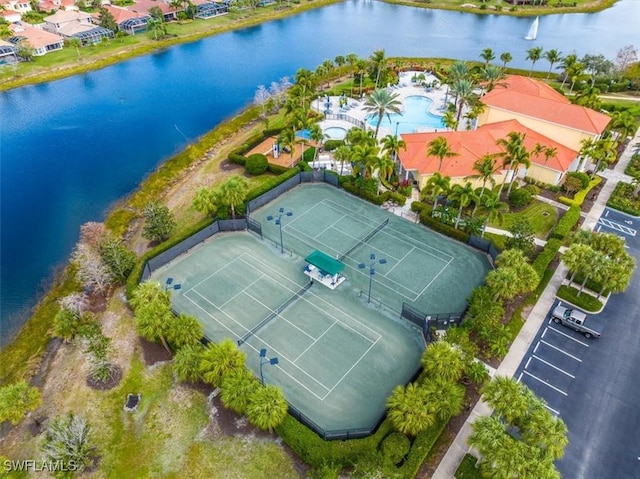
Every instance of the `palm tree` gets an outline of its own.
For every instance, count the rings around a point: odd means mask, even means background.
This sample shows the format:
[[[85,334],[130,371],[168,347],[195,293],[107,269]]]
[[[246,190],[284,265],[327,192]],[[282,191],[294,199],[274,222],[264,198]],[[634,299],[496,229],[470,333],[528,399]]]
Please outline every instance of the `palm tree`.
[[[466,366],[464,360],[462,350],[445,341],[441,340],[434,343],[429,344],[423,353],[421,359],[421,363],[425,373],[428,378],[444,379],[453,382],[460,380],[464,372]]]
[[[481,72],[482,79],[485,83],[484,88],[486,92],[492,91],[496,86],[500,85],[499,81],[505,78],[504,68],[496,65],[486,65]]]
[[[536,62],[541,58],[543,51],[543,47],[539,46],[527,50],[527,54],[526,59],[532,61],[532,66],[530,70],[529,76],[531,76],[534,67]]]
[[[249,188],[247,180],[243,177],[239,176],[234,176],[220,185],[219,191],[220,197],[223,202],[231,207],[232,217],[235,220],[235,215],[236,207],[244,202],[247,197]]]
[[[480,200],[484,194],[487,182],[489,182],[493,188],[496,183],[494,176],[495,172],[495,155],[487,153],[474,162],[473,168],[478,174],[466,176],[464,180],[471,179],[482,179],[482,188],[479,197]]]
[[[187,345],[199,344],[204,335],[202,325],[196,317],[182,313],[178,316],[173,318],[169,323],[167,331],[167,339],[175,348],[179,349]]]
[[[638,128],[638,126],[633,115],[629,111],[625,111],[621,112],[617,111],[612,113],[612,120],[610,124],[609,123],[609,128],[614,130],[619,133],[619,137],[623,140],[632,135]]]
[[[343,173],[344,163],[350,161],[351,155],[351,148],[345,145],[341,145],[333,152],[333,156],[335,160],[339,162],[341,166],[340,170],[340,174],[342,177]]]
[[[266,386],[257,388],[250,399],[246,409],[246,414],[251,424],[263,430],[269,430],[269,432],[282,423],[287,416],[288,406],[281,388],[271,385]]]
[[[364,177],[369,178],[378,160],[379,149],[375,146],[366,143],[364,144],[359,144],[354,147],[351,152],[351,160],[354,167],[353,170],[354,174],[358,174],[364,170]]]
[[[508,52],[505,52],[500,55],[500,59],[503,63],[503,67],[506,68],[507,63],[510,63],[513,59],[512,55]]]
[[[310,140],[314,141],[317,145],[313,157],[313,165],[315,168],[315,164],[319,149],[322,147],[322,143],[325,137],[321,127],[316,123],[312,123],[308,128],[310,136]]]
[[[561,60],[561,66],[563,70],[563,80],[560,88],[563,89],[567,80],[570,78],[570,71],[577,62],[578,64],[578,58],[576,54],[570,54],[566,56]]]
[[[215,386],[219,386],[226,375],[233,370],[244,368],[246,356],[244,352],[238,349],[236,345],[232,340],[228,338],[219,343],[209,343],[201,355],[200,371],[204,380],[205,381]]]
[[[588,280],[591,279],[598,282],[608,260],[607,255],[599,251],[596,251],[590,248],[587,259],[583,265],[582,273],[584,276],[583,282],[582,282],[577,295],[581,295]]]
[[[167,351],[171,352],[166,340],[168,330],[173,317],[170,304],[169,293],[162,290],[159,283],[147,283],[140,284],[134,292],[131,300],[131,304],[134,309],[137,331],[141,336],[150,341],[160,341]]]
[[[438,158],[439,162],[438,169],[437,171],[440,172],[442,168],[443,160],[446,158],[450,158],[460,155],[453,151],[445,138],[440,136],[428,143],[427,154],[427,158],[434,156]]]
[[[88,422],[82,417],[69,412],[67,416],[57,416],[52,420],[45,433],[45,438],[42,444],[43,451],[47,460],[67,468],[74,464],[74,471],[81,472],[93,465],[96,453],[96,446],[94,442],[92,430]]]
[[[385,50],[378,50],[374,51],[370,58],[370,61],[372,69],[372,77],[375,77],[375,88],[378,89],[380,80],[384,70],[386,66]]]
[[[368,131],[358,128],[352,128],[346,133],[345,140],[346,144],[352,147],[361,144],[367,144],[372,146],[376,146],[377,142],[373,135],[374,132],[369,130]]]
[[[435,414],[427,405],[425,399],[425,392],[420,386],[414,383],[411,383],[404,387],[400,385],[395,388],[387,400],[388,411],[387,415],[395,429],[404,434],[415,436],[422,431],[432,426],[435,422]]]
[[[562,53],[556,49],[553,49],[549,50],[544,53],[544,57],[550,64],[549,70],[547,75],[547,79],[549,78],[553,65],[561,61],[562,61]]]
[[[502,417],[511,426],[518,425],[521,419],[526,418],[528,412],[532,404],[539,401],[529,388],[521,384],[511,377],[496,375],[492,380],[488,382],[481,388],[483,401],[492,408],[498,417]]]
[[[520,279],[515,271],[509,268],[499,268],[488,273],[485,279],[486,283],[494,294],[494,301],[498,301],[500,299],[510,299],[516,296],[519,290],[517,284]]]
[[[180,348],[176,353],[173,359],[173,369],[180,381],[195,383],[200,379],[200,367],[201,355],[204,350],[204,348],[200,342],[195,344],[188,344]]]
[[[166,25],[163,19],[157,17],[151,16],[147,22],[147,30],[153,34],[155,40],[157,40],[166,36]]]
[[[500,225],[503,220],[503,214],[509,211],[508,203],[500,201],[499,196],[487,195],[482,204],[485,212],[487,216],[483,225],[481,237],[484,237],[487,227],[490,222],[497,221]]]
[[[443,176],[438,172],[434,173],[428,180],[426,186],[426,191],[429,191],[434,201],[433,206],[433,211],[435,211],[437,207],[438,198],[441,194],[446,195],[448,194],[451,188],[450,183],[451,178],[448,176]]]
[[[380,124],[385,114],[391,123],[390,114],[392,113],[401,114],[401,104],[398,93],[390,93],[384,89],[376,89],[366,100],[364,106],[364,110],[377,116],[377,122],[374,136],[377,140]]]
[[[376,160],[372,164],[373,172],[377,171],[378,180],[377,188],[378,194],[380,190],[380,186],[382,179],[388,180],[389,177],[393,174],[395,167],[395,163],[387,155],[383,155],[385,156],[376,157]]]
[[[596,87],[592,86],[581,90],[576,93],[572,100],[573,103],[579,105],[584,106],[591,109],[600,110],[602,103],[600,97],[601,91]]]
[[[472,80],[463,78],[456,81],[451,87],[456,96],[457,106],[457,111],[456,122],[459,124],[460,119],[463,107],[471,104],[477,99],[477,95],[475,92],[475,85]]]
[[[221,400],[224,406],[233,410],[239,414],[244,414],[252,397],[256,392],[260,385],[251,372],[245,368],[240,368],[231,371],[223,377],[220,387],[220,394]]]
[[[452,192],[450,196],[451,199],[458,201],[459,205],[458,213],[455,224],[455,229],[457,229],[460,221],[463,208],[470,204],[472,202],[477,202],[478,198],[472,185],[471,182],[467,182],[464,186],[458,184],[453,187]]]
[[[389,134],[382,138],[381,142],[382,146],[381,152],[390,155],[397,163],[400,149],[406,150],[406,143],[402,138]]]
[[[530,154],[524,145],[524,141],[526,134],[515,131],[509,132],[506,138],[497,139],[496,144],[503,147],[505,151],[495,155],[503,159],[503,166],[509,165],[508,171],[512,173],[507,194],[509,196],[514,181],[517,175],[518,168],[522,165],[528,168],[530,165]],[[499,195],[501,194],[504,184],[504,180],[500,188]]]
[[[291,128],[284,128],[281,132],[277,139],[278,144],[282,145],[283,148],[287,148],[289,150],[291,158],[291,167],[293,167],[295,150],[296,137],[295,130]]]
[[[562,255],[562,260],[568,268],[571,275],[569,279],[569,284],[572,283],[576,275],[584,269],[585,263],[589,261],[591,254],[591,249],[588,245],[579,243],[572,243]]]
[[[457,130],[458,128],[459,123],[456,119],[456,112],[454,107],[454,110],[448,110],[444,113],[443,118],[443,123],[445,127],[451,130]]]
[[[218,191],[212,188],[200,188],[193,197],[193,208],[197,211],[204,213],[209,216],[213,216],[217,213],[220,201]]]
[[[495,55],[492,49],[490,48],[484,48],[479,56],[485,61],[485,66],[486,66],[492,61],[495,59]]]
[[[431,411],[441,420],[447,420],[451,417],[460,413],[464,405],[465,391],[464,386],[453,381],[437,377],[430,377],[429,375],[422,385],[427,403]]]

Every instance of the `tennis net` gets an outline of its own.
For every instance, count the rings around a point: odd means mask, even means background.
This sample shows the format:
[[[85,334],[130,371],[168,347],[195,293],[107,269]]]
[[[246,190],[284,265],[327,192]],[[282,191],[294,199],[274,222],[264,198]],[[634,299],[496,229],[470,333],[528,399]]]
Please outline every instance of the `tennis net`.
[[[240,346],[244,343],[261,329],[274,319],[283,311],[294,301],[300,297],[311,287],[312,283],[310,281],[301,288],[292,296],[279,306],[257,325],[240,338],[237,342],[238,346]]]
[[[348,250],[339,256],[337,260],[341,261],[358,247],[367,242],[380,231],[389,223],[389,218],[387,218],[363,238],[360,240],[353,246]]]

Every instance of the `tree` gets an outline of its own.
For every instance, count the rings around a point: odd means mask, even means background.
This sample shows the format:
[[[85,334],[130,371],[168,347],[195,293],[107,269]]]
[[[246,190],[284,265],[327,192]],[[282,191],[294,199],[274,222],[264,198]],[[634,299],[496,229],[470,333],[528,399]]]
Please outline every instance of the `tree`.
[[[484,212],[487,215],[483,227],[481,237],[484,237],[488,224],[494,220],[501,224],[503,219],[503,213],[510,211],[507,202],[502,202],[498,196],[492,194],[485,197],[483,202]]]
[[[434,200],[433,207],[433,211],[435,211],[437,207],[438,198],[441,194],[446,196],[449,192],[451,188],[450,182],[451,178],[448,176],[442,176],[438,171],[434,175],[429,178],[427,182],[425,191],[430,193],[433,200]]]
[[[261,107],[262,113],[263,118],[265,118],[267,113],[266,106],[268,101],[271,96],[270,92],[266,89],[265,85],[259,85],[256,90],[254,94],[254,104]]]
[[[106,228],[104,223],[96,222],[88,222],[81,225],[80,230],[80,238],[79,242],[82,243],[87,244],[91,249],[96,250],[106,235]]]
[[[585,268],[585,264],[591,259],[591,249],[587,244],[572,243],[562,255],[562,260],[568,268],[571,275],[569,279],[569,283],[572,283],[576,275]]]
[[[230,371],[224,378],[220,386],[221,391],[220,394],[222,402],[225,407],[233,410],[239,414],[244,414],[248,406],[251,399],[260,387],[260,383],[255,378],[249,370],[243,368]]]
[[[534,67],[536,62],[541,58],[543,51],[543,47],[539,46],[538,47],[534,47],[526,51],[527,53],[526,59],[532,61],[532,65],[530,71],[529,76],[531,76]]]
[[[455,223],[455,228],[457,229],[460,222],[463,208],[467,206],[472,202],[477,202],[478,198],[472,185],[471,182],[466,182],[464,186],[457,184],[453,187],[450,197],[452,200],[457,201],[459,205],[458,212]]]
[[[67,416],[57,416],[50,423],[45,433],[42,448],[47,459],[55,463],[63,464],[66,470],[81,472],[93,465],[96,455],[96,447],[93,440],[91,428],[85,419],[70,412]]]
[[[99,25],[104,28],[106,28],[114,32],[118,31],[118,26],[113,15],[105,8],[102,6],[99,10]]]
[[[451,382],[460,381],[465,369],[465,364],[462,351],[448,342],[441,340],[428,345],[421,357],[421,362],[425,373],[428,378],[441,378]]]
[[[149,11],[151,15],[147,22],[147,31],[151,33],[156,41],[159,39],[163,38],[167,35],[167,31],[166,26],[162,12],[158,7],[153,7]],[[159,16],[157,12],[153,12],[154,8],[161,12]]]
[[[527,169],[530,165],[530,154],[527,150],[524,143],[526,134],[516,131],[509,132],[507,137],[496,140],[496,144],[504,148],[504,151],[497,153],[496,156],[503,159],[503,166],[509,166],[508,171],[511,175],[507,192],[507,196],[509,196],[519,168],[523,164]],[[499,195],[501,194],[504,184],[504,180],[500,188]]]
[[[481,72],[481,79],[485,82],[484,86],[484,90],[488,92],[492,91],[496,86],[500,85],[499,81],[505,78],[504,68],[494,65],[486,65]]]
[[[507,63],[510,63],[513,59],[512,55],[508,52],[505,52],[500,55],[500,59],[503,63],[503,67],[506,68]]]
[[[436,376],[430,377],[428,376],[421,386],[424,390],[425,402],[429,405],[429,409],[441,420],[445,421],[461,412],[464,405],[465,391],[465,387],[451,380]]]
[[[478,179],[482,180],[482,186],[479,199],[482,199],[488,181],[493,188],[496,182],[494,177],[495,171],[495,155],[491,154],[486,154],[474,162],[473,169],[477,174],[467,176],[464,180],[471,179]]]
[[[82,42],[76,37],[69,37],[66,41],[69,46],[74,48],[76,51],[77,55],[77,59],[80,60],[80,49],[82,46]]]
[[[615,63],[615,68],[618,73],[624,73],[628,66],[637,62],[638,60],[638,50],[634,46],[630,44],[625,46],[618,51],[616,56]]]
[[[291,128],[284,128],[280,134],[277,139],[278,144],[282,145],[283,149],[287,150],[290,154],[291,160],[291,167],[295,166],[294,165],[296,136],[295,133],[295,129]]]
[[[180,381],[195,383],[200,379],[200,367],[201,355],[204,350],[204,348],[201,343],[195,343],[193,344],[187,344],[181,347],[176,353],[173,359],[173,365],[174,371]]]
[[[160,341],[167,351],[170,351],[166,338],[170,322],[173,318],[170,301],[169,292],[163,290],[162,286],[158,283],[150,282],[145,282],[140,284],[133,293],[130,303],[134,310],[137,330],[141,336],[150,341]]]
[[[375,89],[366,100],[364,104],[364,110],[375,115],[377,117],[377,121],[374,136],[377,140],[380,124],[385,114],[391,123],[390,114],[392,113],[401,114],[401,104],[398,93],[391,93],[384,89]]]
[[[145,221],[142,234],[143,238],[153,241],[161,242],[169,238],[176,228],[176,224],[172,214],[167,206],[156,202],[150,202],[142,209],[142,215]]]
[[[552,49],[545,52],[544,53],[544,57],[550,64],[549,70],[547,74],[547,79],[548,79],[551,73],[552,68],[553,70],[553,65],[561,61],[562,61],[562,53],[556,49]]]
[[[204,213],[208,216],[215,216],[218,212],[220,200],[218,190],[211,188],[200,188],[194,196],[193,203],[194,210]]]
[[[282,390],[272,385],[265,385],[267,386],[257,388],[251,397],[246,409],[246,414],[251,424],[261,429],[271,431],[285,420],[288,410],[288,406]]]
[[[357,175],[364,170],[364,177],[370,177],[373,167],[377,164],[379,151],[377,147],[368,143],[359,143],[351,151],[351,161],[354,166],[353,171],[354,175]]]
[[[220,185],[219,190],[219,196],[223,204],[230,206],[232,214],[232,218],[235,219],[236,209],[238,205],[243,204],[247,197],[248,193],[248,182],[244,177],[238,176],[234,176]]]
[[[477,100],[477,95],[475,92],[475,85],[473,81],[465,78],[462,78],[455,81],[451,86],[451,90],[456,96],[457,108],[456,123],[459,123],[463,108],[471,104]]]
[[[35,387],[30,386],[26,381],[21,381],[16,383],[6,385],[0,388],[0,422],[9,421],[14,425],[18,424],[29,412],[38,408],[42,402],[39,390]]]
[[[484,48],[479,56],[484,60],[485,64],[485,66],[487,65],[496,58],[494,53],[492,49],[490,48]]]
[[[627,138],[628,136],[632,136],[638,128],[635,117],[628,111],[619,112],[617,111],[612,113],[612,120],[608,127],[614,130],[619,133],[619,138],[623,140]]]
[[[435,422],[436,417],[433,411],[426,402],[426,397],[425,392],[420,386],[415,383],[409,383],[404,387],[400,385],[395,388],[387,400],[387,405],[388,409],[387,416],[395,429],[404,434],[415,436],[422,431],[432,426]]]
[[[399,153],[401,149],[406,151],[406,142],[401,138],[391,134],[389,134],[382,138],[381,142],[382,146],[382,152],[392,157],[395,162],[397,162]]]
[[[614,65],[611,61],[606,59],[603,55],[591,55],[587,54],[579,61],[584,65],[584,69],[591,77],[591,88],[595,85],[596,78],[601,75],[609,75],[613,71]]]
[[[244,368],[245,364],[246,355],[243,351],[239,350],[234,342],[228,338],[219,343],[209,343],[202,354],[200,368],[203,378],[207,382],[215,386],[219,386],[226,375],[231,371]]]
[[[486,277],[486,283],[492,291],[494,296],[493,297],[494,301],[498,301],[500,299],[510,299],[514,297],[518,294],[518,288],[516,284],[519,280],[515,271],[508,268],[499,268],[489,272]]]
[[[77,267],[76,275],[84,287],[89,290],[101,294],[105,293],[112,283],[113,278],[109,269],[104,263],[98,253],[85,244],[79,243],[71,256],[71,262]]]
[[[203,331],[202,324],[193,316],[182,313],[179,316],[171,318],[168,324],[167,333],[167,341],[173,345],[177,349],[183,348],[184,346],[198,344],[203,337]]]
[[[460,155],[453,150],[446,139],[445,137],[439,136],[433,140],[428,143],[427,153],[427,158],[434,156],[438,158],[439,162],[437,172],[441,172],[442,168],[443,160],[446,158],[450,158]]]
[[[137,260],[135,253],[128,249],[120,239],[107,236],[101,242],[99,246],[100,255],[104,264],[108,269],[112,278],[119,284],[124,284],[124,283],[135,265]]]
[[[351,148],[345,145],[341,145],[335,150],[333,154],[335,160],[340,163],[341,167],[340,168],[340,175],[343,176],[344,163],[349,161],[351,157]]]
[[[315,163],[317,156],[318,152],[322,146],[322,143],[325,137],[321,127],[316,123],[314,123],[309,126],[310,139],[316,143],[317,145],[314,152],[313,159],[313,165],[315,168]]]
[[[381,81],[385,81],[387,70],[385,52],[384,50],[378,50],[374,51],[370,58],[371,70],[371,78],[375,80],[375,88],[378,89]]]
[[[535,249],[534,240],[534,232],[532,226],[526,218],[522,218],[512,225],[509,229],[511,236],[506,239],[505,244],[508,249],[517,249],[523,252],[524,256],[531,256]]]

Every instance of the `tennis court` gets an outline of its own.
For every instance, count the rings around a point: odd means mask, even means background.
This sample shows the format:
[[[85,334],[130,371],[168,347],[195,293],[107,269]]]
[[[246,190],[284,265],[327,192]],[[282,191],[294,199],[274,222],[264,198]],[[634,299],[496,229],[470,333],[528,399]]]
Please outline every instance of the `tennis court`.
[[[391,311],[400,310],[403,301],[429,314],[461,311],[472,288],[481,283],[490,266],[484,255],[327,185],[313,184],[299,186],[250,214],[252,218],[261,222],[265,241],[249,232],[219,234],[154,272],[151,279],[163,284],[169,276],[183,287],[171,295],[176,312],[194,315],[202,322],[206,336],[215,341],[232,337],[247,354],[248,367],[260,376],[260,349],[266,348],[267,358],[278,357],[278,365],[265,364],[262,369],[266,383],[275,384],[282,388],[290,405],[324,431],[365,429],[373,427],[384,413],[386,399],[395,386],[409,381],[417,369],[424,346],[420,332]],[[317,249],[342,260],[347,281],[334,290],[315,283],[311,285],[303,272],[307,255]],[[380,308],[368,303],[361,292],[369,288],[371,253],[387,261],[383,264],[376,262],[371,295],[388,307]],[[282,232],[284,247],[293,253],[280,255],[280,228],[268,215],[278,215],[280,208],[294,212],[292,216],[282,216]]]

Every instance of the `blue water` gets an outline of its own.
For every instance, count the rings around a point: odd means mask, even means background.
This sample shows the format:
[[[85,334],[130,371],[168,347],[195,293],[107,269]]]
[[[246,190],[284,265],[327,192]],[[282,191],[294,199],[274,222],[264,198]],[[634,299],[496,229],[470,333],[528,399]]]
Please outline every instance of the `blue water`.
[[[380,127],[389,130],[394,133],[397,126],[397,133],[410,133],[424,131],[427,129],[439,129],[444,128],[443,117],[432,114],[429,110],[434,101],[424,96],[407,96],[403,102],[403,112],[399,114],[393,113],[394,114],[385,115],[380,123]],[[378,123],[378,115],[374,114],[367,117],[367,123],[371,126],[375,128]]]
[[[347,129],[340,127],[329,127],[324,129],[323,128],[323,133],[330,139],[341,140],[345,138],[347,133]]]
[[[512,66],[528,67],[525,50],[536,44],[568,53],[601,53],[611,59],[623,45],[638,44],[637,20],[640,16],[640,1],[622,0],[612,8],[595,14],[560,15],[541,18],[537,42],[527,42],[524,38],[532,20],[527,18],[473,15],[456,12],[417,9],[371,1],[349,0],[320,9],[172,48],[97,71],[50,83],[0,93],[0,340],[3,344],[19,324],[41,290],[40,283],[65,261],[77,240],[79,226],[86,221],[100,221],[109,207],[136,187],[141,179],[164,160],[250,102],[258,85],[266,85],[286,75],[293,76],[299,67],[313,69],[325,60],[353,52],[365,58],[375,49],[385,49],[388,56],[423,56],[477,59],[482,48],[491,47],[498,53],[509,50],[514,58]]]

